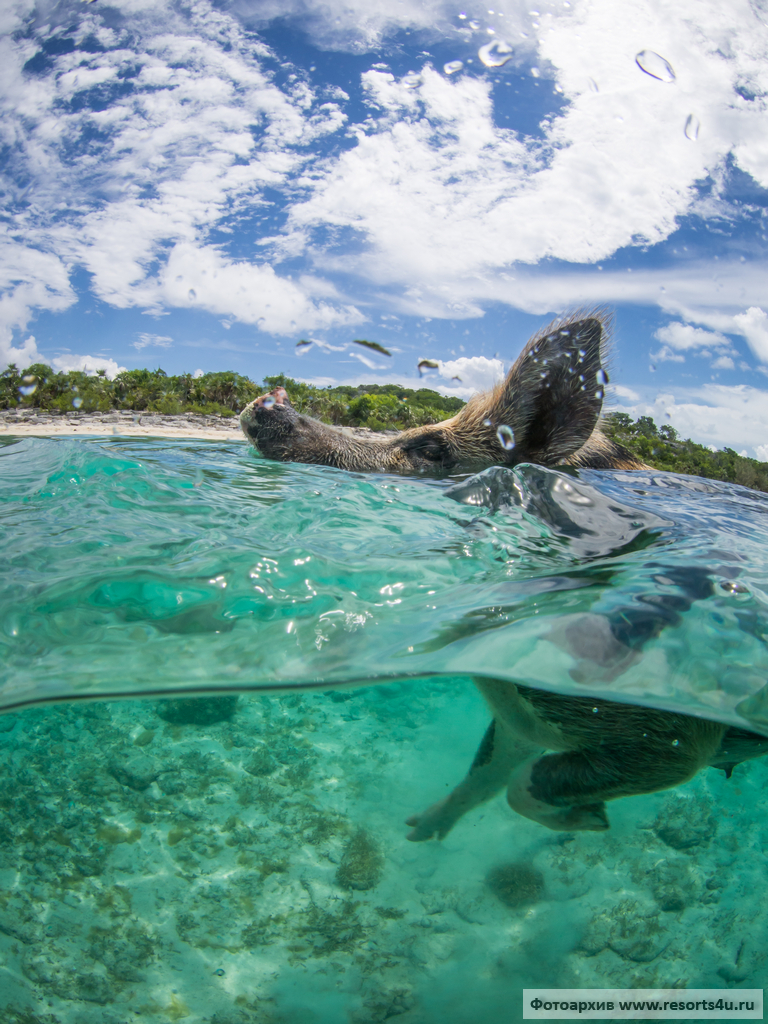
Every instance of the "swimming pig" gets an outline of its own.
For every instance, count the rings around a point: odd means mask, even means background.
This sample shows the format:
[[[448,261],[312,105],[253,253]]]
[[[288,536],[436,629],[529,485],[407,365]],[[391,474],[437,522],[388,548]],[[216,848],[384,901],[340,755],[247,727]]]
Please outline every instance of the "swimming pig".
[[[659,709],[546,692],[500,680],[475,678],[494,716],[466,778],[447,798],[408,820],[413,841],[444,837],[464,813],[506,788],[509,805],[523,815],[555,830],[603,830],[609,827],[604,802],[621,796],[658,791],[688,780],[707,764],[722,767],[729,776],[734,764],[768,751],[767,738],[720,723]],[[248,404],[239,418],[247,438],[269,459],[328,465],[356,471],[442,474],[523,463],[611,469],[647,469],[633,454],[601,433],[598,426],[607,380],[603,362],[611,318],[600,310],[555,321],[529,341],[502,383],[473,399],[455,416],[440,423],[407,430],[387,440],[358,438],[295,412],[282,386]],[[570,643],[600,648],[599,657],[617,660],[631,656],[625,624],[619,628],[601,616],[581,616],[571,626]],[[711,582],[699,571],[682,580],[685,606],[711,592]],[[654,627],[657,631],[666,623],[663,613]]]

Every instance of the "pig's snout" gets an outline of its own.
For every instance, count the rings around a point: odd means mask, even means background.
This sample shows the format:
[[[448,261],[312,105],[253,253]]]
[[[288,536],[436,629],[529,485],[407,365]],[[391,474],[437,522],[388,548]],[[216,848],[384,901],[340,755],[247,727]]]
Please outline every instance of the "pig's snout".
[[[283,406],[288,397],[286,390],[282,386],[278,386],[269,393],[261,396],[255,400],[254,404],[255,408],[267,410],[276,406]]]

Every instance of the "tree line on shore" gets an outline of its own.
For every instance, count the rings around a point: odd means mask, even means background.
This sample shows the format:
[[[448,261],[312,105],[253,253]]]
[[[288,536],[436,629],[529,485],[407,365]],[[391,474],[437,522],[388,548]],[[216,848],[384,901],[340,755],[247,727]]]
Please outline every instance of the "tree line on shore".
[[[45,364],[35,364],[21,371],[13,364],[0,374],[0,409],[32,407],[51,412],[105,412],[116,410],[157,412],[172,416],[186,412],[232,417],[256,397],[280,385],[289,392],[291,402],[298,411],[337,425],[366,426],[373,430],[400,429],[437,422],[456,413],[465,403],[459,398],[444,396],[430,389],[412,389],[392,384],[320,388],[280,374],[255,382],[243,375],[230,371],[202,374],[167,375],[163,370],[125,370],[110,380],[102,370],[92,376],[82,371],[57,372]]]
[[[241,374],[228,371],[198,375],[167,375],[161,370],[125,370],[110,381],[102,370],[92,376],[82,371],[58,372],[45,364],[35,364],[22,371],[13,364],[0,374],[0,409],[27,408],[64,413],[77,408],[83,412],[104,412],[122,410],[157,412],[172,415],[186,412],[235,417],[248,402],[279,385],[285,387],[296,410],[335,425],[368,427],[373,430],[401,429],[438,422],[455,414],[465,404],[460,398],[444,396],[428,388],[411,389],[392,384],[320,388],[280,374],[266,377],[258,383]],[[730,448],[714,451],[689,439],[683,440],[671,425],[657,426],[651,417],[643,416],[634,421],[625,413],[609,413],[603,420],[603,431],[653,467],[661,470],[717,479],[768,492],[768,464],[740,455]]]

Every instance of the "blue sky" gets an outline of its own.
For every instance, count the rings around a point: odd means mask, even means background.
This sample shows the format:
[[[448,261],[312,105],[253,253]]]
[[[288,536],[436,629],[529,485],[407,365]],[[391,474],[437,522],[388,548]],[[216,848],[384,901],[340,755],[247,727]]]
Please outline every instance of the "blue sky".
[[[46,361],[61,369],[160,366],[168,372],[235,369],[257,379],[279,371],[318,383],[396,381],[418,385],[419,358],[442,362],[429,385],[466,397],[507,368],[531,332],[567,308],[607,304],[616,310],[611,406],[674,424],[685,436],[768,460],[768,8],[747,3],[586,0],[468,5],[429,0],[170,2],[155,0],[10,2],[0,12],[4,228],[0,243],[0,364]],[[389,359],[353,344],[355,337],[378,341],[393,353]]]

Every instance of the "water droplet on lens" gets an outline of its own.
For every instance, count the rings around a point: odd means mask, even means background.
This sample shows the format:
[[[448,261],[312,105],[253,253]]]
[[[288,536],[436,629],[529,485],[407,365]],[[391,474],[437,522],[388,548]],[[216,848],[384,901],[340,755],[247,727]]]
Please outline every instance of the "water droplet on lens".
[[[472,20],[469,22],[469,26],[472,30],[476,31],[480,28],[480,24],[477,20]]]
[[[654,51],[648,50],[642,50],[636,56],[636,62],[639,68],[650,76],[667,83],[675,82],[676,77],[675,72],[671,66],[664,58]]]
[[[225,971],[223,968],[219,968],[214,971],[215,975],[221,977],[225,976]]]
[[[482,63],[487,67],[500,67],[506,64],[512,57],[514,51],[510,45],[501,39],[497,39],[481,47],[477,53]]]
[[[75,409],[80,409],[83,403],[83,399],[80,397],[76,397],[72,399],[72,404]]]
[[[506,450],[511,450],[515,445],[514,433],[511,427],[507,425],[501,425],[498,429],[496,435],[501,446]]]
[[[463,69],[463,62],[459,60],[456,60],[445,63],[443,68],[445,75],[451,75],[460,71]]]
[[[672,742],[672,746],[676,747],[680,745],[680,743],[679,739],[674,739]]]
[[[531,66],[530,72],[531,76],[535,78],[539,78],[540,76],[540,71],[538,67],[533,66],[532,68]]]
[[[21,395],[26,397],[33,394],[37,388],[37,378],[33,375],[24,375],[22,378],[22,385],[17,389]]]
[[[695,141],[697,140],[700,128],[700,120],[694,115],[690,113],[686,120],[684,132],[686,137],[691,141]]]
[[[275,397],[271,395],[268,395],[263,398],[262,403],[262,407],[266,409],[271,409],[276,403]]]
[[[559,332],[559,333],[561,337],[570,337],[571,333],[569,329],[564,329]]]
[[[601,388],[597,388],[599,389],[595,392],[595,398],[599,400],[602,400],[604,396],[604,392]]]
[[[579,380],[582,382],[586,381],[585,380],[585,376],[582,374],[579,375]]]
[[[588,79],[590,90],[596,93],[599,92],[599,87],[595,80],[591,78]]]
[[[599,713],[599,708],[597,707],[593,707],[592,712],[596,714]]]
[[[486,418],[483,422],[484,427],[485,426],[490,427],[492,426],[492,421],[490,418]]]
[[[609,378],[607,374],[604,369],[601,368],[597,370],[596,377],[598,384],[603,385],[607,385],[609,382]]]
[[[422,83],[422,79],[420,75],[413,72],[408,72],[401,80],[402,84],[409,89],[417,89]]]
[[[188,292],[188,297],[190,300],[194,300],[197,298],[197,294],[194,288],[190,288]]]

